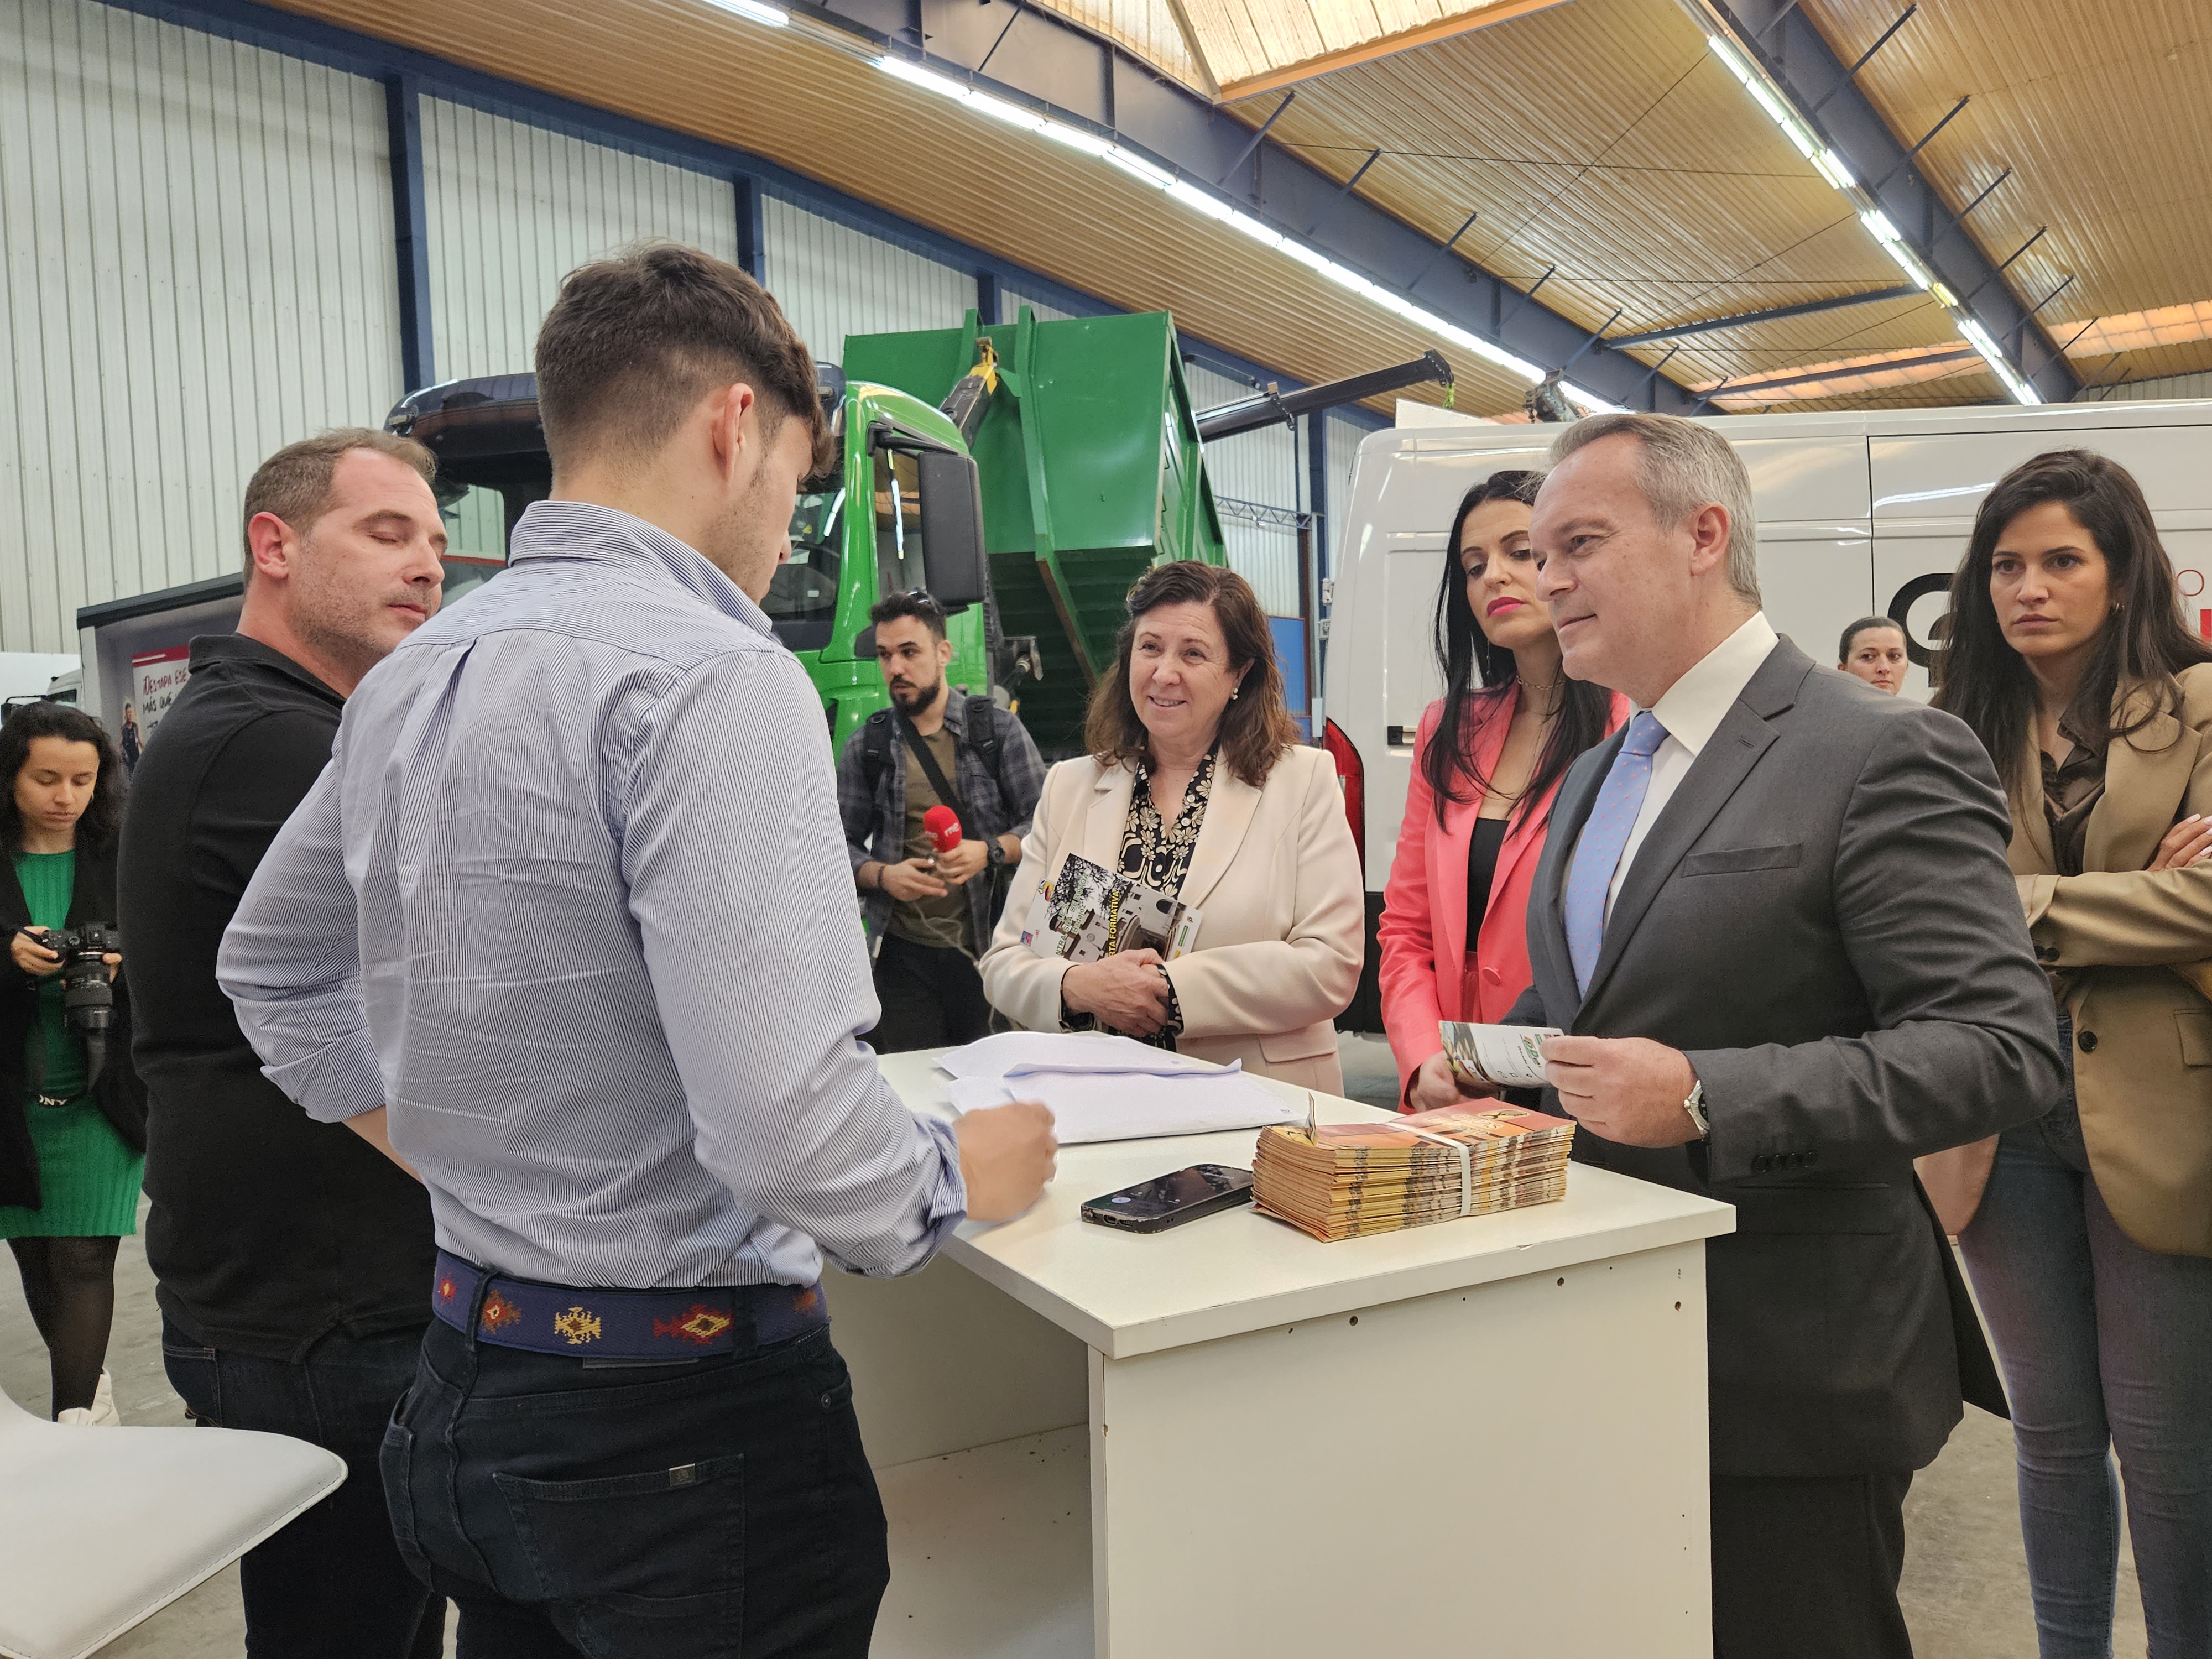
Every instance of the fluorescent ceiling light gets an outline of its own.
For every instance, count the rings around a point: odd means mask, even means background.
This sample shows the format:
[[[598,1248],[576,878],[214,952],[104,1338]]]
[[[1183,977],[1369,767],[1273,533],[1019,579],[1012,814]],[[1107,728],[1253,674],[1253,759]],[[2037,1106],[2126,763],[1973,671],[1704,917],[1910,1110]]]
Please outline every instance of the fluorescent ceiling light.
[[[1037,130],[1041,135],[1063,145],[1103,160],[1114,146],[1108,141],[1087,131],[1048,118],[1044,119]]]
[[[979,112],[1105,161],[1128,176],[1160,191],[1192,210],[1285,255],[1318,275],[1416,326],[1444,339],[1533,385],[1544,378],[1544,372],[1531,362],[1447,320],[1297,240],[1285,237],[1255,217],[1130,150],[1084,128],[1042,116],[926,66],[891,53],[875,59],[878,68],[910,85],[965,104]],[[1612,410],[1618,407],[1571,386],[1569,395],[1591,410]],[[734,8],[770,9],[756,0],[713,0]]]
[[[1164,191],[1177,182],[1175,175],[1119,145],[1109,145],[1100,158],[1140,181]]]
[[[769,27],[783,27],[788,23],[788,14],[781,8],[756,0],[708,0],[708,3],[729,12]]]
[[[1012,125],[1032,131],[1041,131],[1045,125],[1044,118],[1010,101],[979,90],[969,89],[965,100],[971,109]]]
[[[972,90],[965,84],[939,72],[896,56],[886,55],[875,60],[877,66],[885,72],[909,84],[959,101],[968,101]]]
[[[1818,140],[1808,119],[1799,114],[1784,93],[1729,40],[1717,35],[1708,35],[1709,48],[1826,181],[1846,196],[1859,210],[1860,222],[1917,288],[1930,293],[1943,307],[1965,337],[1998,375],[2016,401],[2025,404],[2042,402],[2034,386],[2012,367],[1981,325],[1967,313],[1952,289],[1936,277],[1887,214],[1874,204],[1841,156]]]

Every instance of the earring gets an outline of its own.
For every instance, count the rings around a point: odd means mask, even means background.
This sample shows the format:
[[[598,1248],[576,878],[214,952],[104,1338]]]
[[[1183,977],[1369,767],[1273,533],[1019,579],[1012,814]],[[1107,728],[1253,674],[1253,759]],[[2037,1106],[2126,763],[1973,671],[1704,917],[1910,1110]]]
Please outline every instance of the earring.
[[[1231,701],[1236,701],[1241,695],[1241,687],[1237,690],[1232,691]]]

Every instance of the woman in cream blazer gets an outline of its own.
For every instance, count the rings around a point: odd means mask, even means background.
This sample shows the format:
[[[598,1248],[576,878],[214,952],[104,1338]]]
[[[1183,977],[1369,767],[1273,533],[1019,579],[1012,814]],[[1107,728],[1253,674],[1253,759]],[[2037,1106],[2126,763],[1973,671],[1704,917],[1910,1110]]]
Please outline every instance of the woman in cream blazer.
[[[2086,451],[2036,456],[1999,482],[1984,501],[1956,579],[1936,702],[1972,726],[1995,762],[2014,815],[2010,848],[2029,939],[2052,980],[2059,1036],[2069,1050],[2072,1086],[2041,1119],[1923,1162],[1922,1175],[1944,1224],[1956,1234],[2005,1375],[2018,1452],[2018,1484],[2031,1586],[2044,1659],[2110,1651],[2121,1516],[2109,1460],[2117,1452],[2152,1658],[2212,1653],[2212,652],[2182,617],[2171,567],[2139,489],[2122,468]]]
[[[1262,610],[1243,579],[1221,568],[1182,561],[1155,568],[1133,589],[1115,667],[1096,688],[1086,737],[1093,753],[1056,764],[1048,775],[1005,914],[980,969],[990,1002],[1020,1027],[1046,1030],[1096,1024],[1173,1046],[1179,1052],[1334,1094],[1343,1087],[1334,1020],[1356,991],[1364,953],[1362,877],[1333,764],[1323,751],[1295,744]],[[1152,872],[1181,867],[1179,898],[1202,915],[1192,951],[1163,964],[1146,951],[1082,967],[1035,954],[1022,937],[1031,897],[1073,854],[1157,886]]]

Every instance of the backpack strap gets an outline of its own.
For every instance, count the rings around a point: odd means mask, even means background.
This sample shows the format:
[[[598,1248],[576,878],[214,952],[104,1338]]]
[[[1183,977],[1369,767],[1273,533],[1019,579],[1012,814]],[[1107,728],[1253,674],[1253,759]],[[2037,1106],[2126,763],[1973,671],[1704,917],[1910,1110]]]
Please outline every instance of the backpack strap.
[[[977,755],[986,770],[1000,789],[1002,799],[1006,793],[1000,769],[1001,750],[1000,735],[995,721],[996,704],[988,696],[976,696],[968,699],[967,736],[969,745]]]
[[[862,757],[864,778],[872,797],[880,790],[884,773],[890,757],[892,711],[887,708],[876,711],[868,716],[863,726]]]

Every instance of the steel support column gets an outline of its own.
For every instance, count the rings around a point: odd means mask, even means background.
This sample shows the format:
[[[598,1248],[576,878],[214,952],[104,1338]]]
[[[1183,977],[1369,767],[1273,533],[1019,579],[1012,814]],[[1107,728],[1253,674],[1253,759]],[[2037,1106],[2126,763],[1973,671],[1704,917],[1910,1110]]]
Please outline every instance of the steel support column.
[[[434,383],[434,344],[418,79],[403,72],[384,77],[398,273],[400,343],[404,390],[413,392]]]

